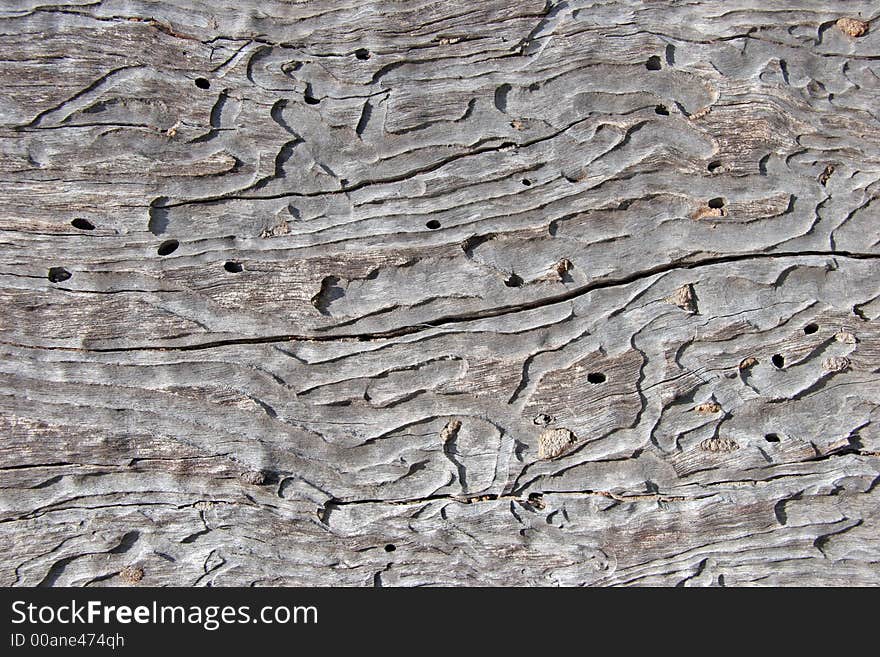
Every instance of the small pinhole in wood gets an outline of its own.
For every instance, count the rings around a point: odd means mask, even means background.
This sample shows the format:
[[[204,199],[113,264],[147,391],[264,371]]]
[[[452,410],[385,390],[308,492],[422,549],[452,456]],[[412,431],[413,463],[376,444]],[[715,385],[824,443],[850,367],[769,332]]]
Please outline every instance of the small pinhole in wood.
[[[524,282],[522,278],[518,275],[514,273],[510,273],[512,274],[505,280],[505,285],[508,287],[521,287]]]
[[[772,443],[776,443],[780,442],[780,438],[778,434],[774,433],[767,433],[764,437],[764,439],[768,442]]]
[[[587,377],[588,382],[592,384],[600,384],[605,382],[607,378],[605,374],[600,372],[590,372]]]
[[[234,273],[239,273],[243,271],[243,266],[238,262],[232,261],[227,261],[224,265],[225,272]]]
[[[776,367],[780,369],[784,368],[785,362],[784,357],[779,354],[774,354],[771,359],[772,364]]]
[[[175,251],[179,246],[179,241],[172,239],[164,241],[160,244],[157,250],[158,255],[163,256],[169,255]]]
[[[425,224],[428,229],[434,230],[438,229],[441,227],[441,223],[437,220],[430,220]]]
[[[206,90],[210,88],[210,81],[205,78],[200,77],[193,80],[196,87]]]
[[[526,179],[522,179],[522,181],[521,181],[524,186],[529,186],[532,184],[530,180]]]
[[[53,283],[57,283],[65,281],[71,278],[72,275],[69,271],[62,267],[53,267],[48,270],[47,277],[49,281]]]
[[[669,116],[670,114],[669,110],[668,109],[665,105],[660,104],[655,107],[655,113],[662,116]]]
[[[816,333],[818,330],[818,325],[814,323],[809,323],[803,328],[803,332],[808,335]]]
[[[86,219],[82,218],[76,218],[71,221],[71,225],[76,228],[80,230],[94,230],[95,226],[90,222]]]
[[[718,171],[722,166],[722,162],[715,160],[708,163],[707,168],[710,173],[714,173]]]
[[[360,60],[368,60],[371,56],[370,52],[367,49],[361,48],[355,51],[355,57]]]
[[[384,550],[387,552],[393,552],[396,550],[396,546],[393,544],[389,544],[384,545]]]
[[[723,208],[725,204],[725,200],[721,197],[717,197],[709,200],[707,204],[709,208],[714,209],[719,209]]]
[[[650,56],[645,64],[646,69],[651,71],[655,71],[660,70],[662,66],[661,61],[661,57],[654,55]]]

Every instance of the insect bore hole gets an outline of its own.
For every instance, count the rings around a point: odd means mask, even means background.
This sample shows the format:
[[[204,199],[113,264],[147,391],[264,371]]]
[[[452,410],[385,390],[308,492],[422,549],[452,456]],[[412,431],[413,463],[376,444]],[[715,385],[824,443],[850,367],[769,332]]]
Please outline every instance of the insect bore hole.
[[[206,90],[210,88],[210,81],[205,78],[200,77],[193,80],[196,87]]]
[[[243,266],[238,262],[231,261],[227,261],[224,265],[225,272],[234,273],[239,273],[243,271]]]
[[[645,64],[646,69],[652,71],[656,71],[661,69],[661,57],[654,55],[650,56]]]
[[[810,323],[803,327],[803,332],[808,335],[813,334],[817,332],[819,327],[816,323]]]
[[[715,160],[708,163],[707,168],[710,173],[714,173],[718,171],[722,166],[722,162]]]
[[[772,443],[776,443],[780,442],[780,438],[778,434],[774,433],[769,433],[764,436],[764,437],[766,441]]]
[[[655,113],[662,116],[669,116],[670,114],[669,110],[668,109],[665,105],[660,104],[655,107]]]
[[[396,550],[396,546],[393,544],[389,544],[384,545],[384,550],[387,552],[393,552]]]
[[[82,218],[76,218],[71,221],[71,225],[76,228],[80,230],[94,230],[95,226],[91,222],[86,219]]]
[[[48,270],[47,277],[49,281],[53,283],[57,283],[65,281],[71,278],[72,275],[69,271],[62,267],[53,267]]]
[[[367,49],[361,48],[355,51],[355,57],[360,60],[368,60],[371,56],[370,52]]]
[[[600,372],[593,372],[588,374],[587,379],[589,383],[594,384],[600,384],[605,382],[607,378],[605,374]]]
[[[508,287],[520,287],[524,284],[524,280],[520,276],[515,273],[511,273],[511,274],[505,281],[505,285]]]
[[[784,357],[779,354],[774,354],[771,359],[773,365],[778,368],[781,369],[784,367],[785,363]]]
[[[441,227],[441,223],[437,220],[430,220],[425,224],[428,229],[435,230],[440,228]]]
[[[725,200],[721,197],[717,197],[709,200],[707,204],[709,208],[715,209],[719,209],[723,208],[725,204]]]
[[[179,246],[179,241],[174,239],[170,240],[166,240],[160,244],[157,250],[158,255],[163,256],[167,256],[176,251]]]

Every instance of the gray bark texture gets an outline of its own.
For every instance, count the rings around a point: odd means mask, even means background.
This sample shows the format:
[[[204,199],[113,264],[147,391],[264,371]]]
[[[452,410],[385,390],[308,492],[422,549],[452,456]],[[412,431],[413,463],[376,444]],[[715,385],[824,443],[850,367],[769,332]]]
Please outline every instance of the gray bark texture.
[[[475,0],[379,2],[343,0],[9,0],[0,6],[0,298],[0,584],[8,586],[207,585],[880,585],[880,28],[876,1]]]

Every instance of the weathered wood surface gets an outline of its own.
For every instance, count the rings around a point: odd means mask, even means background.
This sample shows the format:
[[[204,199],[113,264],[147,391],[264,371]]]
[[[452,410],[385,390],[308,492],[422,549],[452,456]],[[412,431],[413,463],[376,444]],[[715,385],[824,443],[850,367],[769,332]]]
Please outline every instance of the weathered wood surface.
[[[2,442],[0,446],[0,585],[34,585],[807,584],[880,584],[880,386],[880,221],[880,33],[875,2],[764,1],[684,2],[498,0],[434,2],[115,0],[11,0],[0,7],[0,157]]]

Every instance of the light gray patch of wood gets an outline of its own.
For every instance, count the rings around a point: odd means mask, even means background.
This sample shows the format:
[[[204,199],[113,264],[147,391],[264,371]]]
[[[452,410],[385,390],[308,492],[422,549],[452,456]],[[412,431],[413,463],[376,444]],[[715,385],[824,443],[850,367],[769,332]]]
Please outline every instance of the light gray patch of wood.
[[[880,346],[880,264],[877,7],[872,2],[644,3],[631,1],[259,2],[12,0],[1,7],[0,191],[0,584],[12,586],[201,585],[839,585],[880,584]]]

